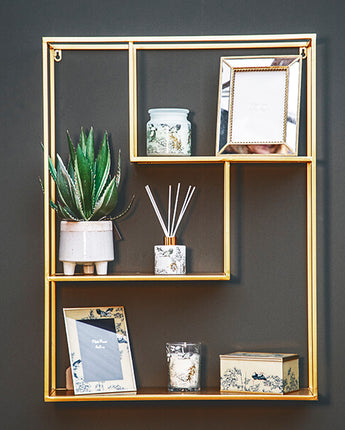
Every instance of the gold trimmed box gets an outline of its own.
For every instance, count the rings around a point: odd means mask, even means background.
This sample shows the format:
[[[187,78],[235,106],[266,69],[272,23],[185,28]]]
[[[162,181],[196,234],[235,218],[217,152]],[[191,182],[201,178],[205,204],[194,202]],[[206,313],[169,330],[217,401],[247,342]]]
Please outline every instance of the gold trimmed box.
[[[220,391],[262,393],[283,394],[290,392],[299,390],[299,358],[298,354],[278,353],[233,352],[228,354],[220,355]]]

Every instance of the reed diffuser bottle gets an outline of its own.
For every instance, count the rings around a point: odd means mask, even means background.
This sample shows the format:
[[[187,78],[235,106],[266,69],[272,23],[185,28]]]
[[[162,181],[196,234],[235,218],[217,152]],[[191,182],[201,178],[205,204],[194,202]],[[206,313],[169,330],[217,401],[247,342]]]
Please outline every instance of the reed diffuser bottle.
[[[168,209],[168,216],[167,223],[165,224],[149,186],[147,184],[145,188],[164,233],[164,245],[154,245],[154,273],[157,275],[182,275],[186,273],[186,245],[177,245],[176,240],[176,233],[192,197],[196,187],[189,186],[181,208],[180,208],[178,216],[177,212],[180,189],[180,184],[179,182],[176,193],[174,206],[172,209],[172,188],[169,184]]]

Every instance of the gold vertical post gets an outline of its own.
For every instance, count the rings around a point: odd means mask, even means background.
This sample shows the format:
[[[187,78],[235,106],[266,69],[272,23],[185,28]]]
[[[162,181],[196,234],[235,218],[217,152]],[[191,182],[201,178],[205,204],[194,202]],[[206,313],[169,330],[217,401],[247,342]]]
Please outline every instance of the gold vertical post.
[[[50,47],[50,86],[49,90],[50,96],[50,156],[55,166],[55,164],[55,111],[55,64],[54,56],[55,58],[55,53],[54,49]],[[55,233],[55,211],[51,209],[51,262],[51,273],[56,274],[55,247],[55,240],[56,242]],[[55,202],[55,184],[52,178],[50,181],[50,198]]]
[[[49,165],[48,161],[49,131],[48,102],[48,46],[46,42],[42,41],[42,60],[43,82],[43,129],[44,151],[44,235],[44,246],[45,268],[44,279],[45,287],[44,310],[44,396],[46,399],[49,395],[50,375],[49,357],[50,347],[50,291],[50,287],[48,279],[50,266],[49,226]]]
[[[312,198],[313,228],[313,287],[313,346],[313,389],[316,394],[318,392],[317,359],[317,218],[316,199],[317,201],[316,192],[316,180],[317,182],[316,169],[317,164],[316,153],[316,35],[312,35],[312,40],[312,80],[313,84],[312,97],[313,102],[312,109],[313,109],[312,116],[312,131],[313,165],[312,177],[313,181]]]
[[[128,44],[129,72],[129,145],[130,159],[132,162],[134,158],[137,157],[137,83],[136,60],[136,50],[134,46],[133,42],[129,42]]]
[[[224,272],[230,279],[230,162],[225,162],[224,165]]]
[[[308,67],[307,76],[307,154],[312,156],[312,163],[307,165],[307,216],[308,270],[308,368],[309,388],[313,394],[317,394],[317,301],[317,273],[316,269],[317,265],[316,256],[316,162],[316,35],[311,35],[310,44],[307,50],[307,63]]]
[[[308,369],[309,389],[313,394],[317,394],[317,313],[316,290],[316,125],[316,60],[315,56],[316,38],[314,35],[310,40],[310,44],[307,50],[307,155],[312,156],[312,163],[307,165],[307,261],[308,267],[307,271],[308,313]]]

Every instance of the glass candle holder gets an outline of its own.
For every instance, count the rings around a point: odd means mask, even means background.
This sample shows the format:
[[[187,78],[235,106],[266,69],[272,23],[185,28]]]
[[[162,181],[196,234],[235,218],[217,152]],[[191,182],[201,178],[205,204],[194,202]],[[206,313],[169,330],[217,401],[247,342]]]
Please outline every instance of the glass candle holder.
[[[166,348],[168,367],[168,374],[169,378],[168,389],[170,391],[186,392],[191,391],[200,391],[200,371],[201,343],[176,342],[178,343],[167,343]]]
[[[191,156],[191,124],[187,118],[189,111],[188,109],[172,108],[156,108],[154,109],[149,109],[150,119],[147,124],[147,155],[151,155],[156,156],[160,155],[179,156]]]

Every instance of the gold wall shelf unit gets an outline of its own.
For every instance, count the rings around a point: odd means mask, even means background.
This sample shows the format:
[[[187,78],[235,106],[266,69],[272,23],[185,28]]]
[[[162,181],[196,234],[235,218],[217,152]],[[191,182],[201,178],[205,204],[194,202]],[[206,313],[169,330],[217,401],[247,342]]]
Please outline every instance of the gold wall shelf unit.
[[[290,34],[284,35],[157,37],[42,37],[43,79],[44,184],[47,191],[44,198],[45,293],[44,311],[45,315],[44,361],[44,401],[49,402],[106,401],[193,400],[318,400],[317,377],[317,334],[316,231],[316,34]],[[307,283],[306,287],[307,299],[308,386],[290,394],[282,395],[220,392],[218,388],[207,388],[198,393],[169,393],[166,388],[139,388],[137,393],[89,395],[75,395],[70,391],[56,386],[56,287],[62,282],[73,282],[73,286],[81,282],[138,281],[224,281],[230,280],[230,169],[232,163],[299,163],[305,165],[306,171]],[[55,64],[63,60],[64,51],[82,51],[80,50],[97,51],[101,50],[128,51],[129,133],[129,160],[134,163],[157,164],[187,164],[220,163],[224,165],[224,273],[196,274],[164,277],[151,274],[135,273],[113,274],[105,276],[66,276],[56,273],[56,260],[55,213],[50,209],[49,199],[55,199],[55,188],[49,176],[48,159],[49,155],[55,161]],[[245,156],[236,154],[216,156],[166,157],[153,157],[139,156],[137,149],[137,51],[142,50],[210,50],[228,49],[235,51],[241,49],[297,49],[306,59],[306,156]],[[210,147],[215,145],[211,142]]]

